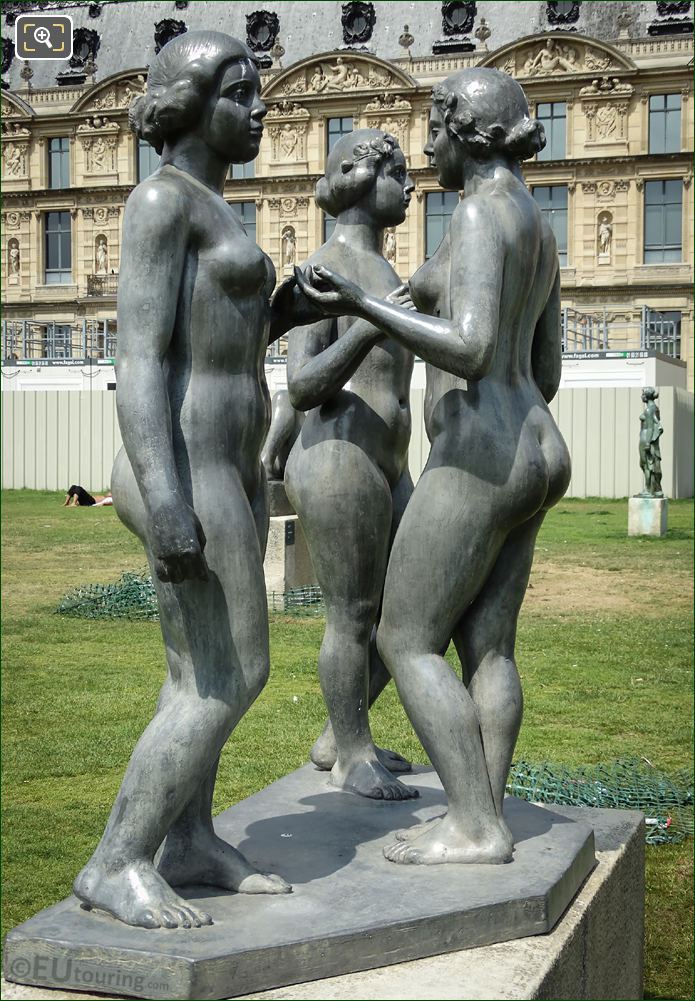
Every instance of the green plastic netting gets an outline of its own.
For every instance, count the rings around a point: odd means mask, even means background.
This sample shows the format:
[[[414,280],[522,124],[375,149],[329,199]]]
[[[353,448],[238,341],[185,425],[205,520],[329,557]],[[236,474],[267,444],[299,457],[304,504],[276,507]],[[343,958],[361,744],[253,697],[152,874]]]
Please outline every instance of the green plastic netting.
[[[650,844],[676,843],[693,834],[693,774],[684,770],[668,776],[645,759],[622,759],[612,763],[571,768],[565,766],[548,764],[535,765],[522,760],[512,765],[507,788],[510,793],[530,801],[548,804],[569,805],[640,810],[646,817],[646,841]],[[114,583],[81,586],[65,595],[57,609],[57,613],[90,619],[115,618],[154,620],[158,618],[157,600],[148,567],[138,571],[126,572]],[[325,609],[320,588],[313,586],[282,593],[271,592],[267,595],[269,610],[287,615],[322,615]]]

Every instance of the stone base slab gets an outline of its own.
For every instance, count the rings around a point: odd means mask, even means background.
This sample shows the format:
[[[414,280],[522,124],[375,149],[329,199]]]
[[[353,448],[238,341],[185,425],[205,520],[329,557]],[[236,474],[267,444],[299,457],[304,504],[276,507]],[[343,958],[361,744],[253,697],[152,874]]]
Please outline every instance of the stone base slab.
[[[650,536],[663,537],[667,531],[668,502],[666,498],[645,497],[635,496],[629,498],[628,509],[628,536]]]
[[[501,1001],[536,998],[573,999],[642,999],[644,912],[644,826],[640,813],[554,806],[552,812],[568,818],[591,822],[594,829],[597,865],[558,924],[549,934],[328,978],[244,996],[237,1001],[454,1001]],[[78,993],[20,985],[2,980],[0,995],[7,1001],[95,1001],[117,997],[113,994]]]
[[[218,816],[215,829],[262,870],[279,872],[294,885],[293,894],[276,897],[230,894],[203,887],[188,887],[183,894],[213,915],[214,925],[203,929],[146,930],[129,927],[104,914],[83,911],[73,897],[43,911],[8,934],[5,949],[5,976],[10,980],[44,986],[92,990],[98,985],[108,992],[146,998],[219,999],[378,967],[544,933],[553,928],[595,865],[593,830],[584,816],[572,817],[508,797],[504,811],[516,843],[513,863],[501,866],[479,865],[402,866],[387,862],[381,853],[395,831],[442,813],[445,797],[432,768],[418,768],[404,780],[420,789],[419,800],[397,803],[368,800],[334,789],[324,774],[307,765]]]

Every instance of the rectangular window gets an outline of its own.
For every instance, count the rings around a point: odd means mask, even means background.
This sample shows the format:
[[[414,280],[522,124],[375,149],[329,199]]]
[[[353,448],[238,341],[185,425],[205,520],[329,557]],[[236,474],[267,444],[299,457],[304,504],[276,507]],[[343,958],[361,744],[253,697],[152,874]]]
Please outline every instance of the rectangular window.
[[[233,209],[239,217],[243,225],[248,236],[256,243],[256,207],[254,201],[246,201],[244,202],[234,202],[230,203]]]
[[[338,140],[344,135],[348,134],[353,131],[353,117],[339,117],[337,118],[329,118],[327,121],[327,154],[331,152]]]
[[[555,102],[553,103],[538,103],[536,117],[544,126],[546,137],[546,145],[542,151],[537,154],[537,160],[541,161],[565,159],[566,155],[566,102]]]
[[[137,178],[138,182],[142,181],[153,173],[160,166],[160,158],[155,149],[146,141],[139,137],[137,152]]]
[[[233,180],[238,180],[251,178],[255,177],[255,161],[249,161],[251,162],[240,164],[230,164],[230,178]]]
[[[679,179],[646,181],[644,187],[644,263],[667,263],[680,262],[682,258],[682,181]]]
[[[677,94],[653,95],[649,97],[649,153],[660,153],[679,152],[681,148],[681,96]]]
[[[556,185],[554,186],[532,186],[532,194],[542,212],[545,216],[555,236],[560,264],[564,268],[568,263],[568,189],[566,185]]]
[[[58,189],[68,188],[70,184],[69,159],[69,139],[64,137],[50,139],[48,147],[49,167],[49,188]]]
[[[336,225],[336,218],[324,212],[323,217],[323,242],[325,243],[333,233]]]
[[[431,258],[448,231],[452,214],[459,201],[459,193],[454,191],[446,191],[444,192],[431,192],[426,194],[425,213],[425,259]]]
[[[72,282],[71,267],[71,218],[68,211],[45,213],[45,284],[68,284]]]
[[[642,345],[646,349],[652,349],[674,358],[680,358],[681,325],[682,315],[680,311],[671,310],[659,311],[648,309],[647,313],[646,342]]]

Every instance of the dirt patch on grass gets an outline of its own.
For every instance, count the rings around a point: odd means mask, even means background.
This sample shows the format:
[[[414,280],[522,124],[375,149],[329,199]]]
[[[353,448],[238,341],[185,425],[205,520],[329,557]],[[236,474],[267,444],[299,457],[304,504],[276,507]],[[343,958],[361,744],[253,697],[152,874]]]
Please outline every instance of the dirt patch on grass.
[[[639,573],[622,570],[614,571],[572,564],[566,566],[549,562],[537,562],[533,568],[524,605],[525,611],[538,614],[556,614],[567,612],[635,613],[658,616],[663,615],[665,609],[676,611],[691,607],[692,587],[690,579],[682,574],[673,574],[666,578],[646,571]]]

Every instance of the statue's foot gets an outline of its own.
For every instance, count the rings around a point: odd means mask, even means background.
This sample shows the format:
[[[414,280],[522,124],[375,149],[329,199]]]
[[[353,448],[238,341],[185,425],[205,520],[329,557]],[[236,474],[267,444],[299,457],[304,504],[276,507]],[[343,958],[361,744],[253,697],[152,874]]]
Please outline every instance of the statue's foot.
[[[424,822],[396,831],[395,836],[396,840],[400,842],[412,842],[418,839],[425,833],[433,829],[434,825],[440,823],[447,814],[444,814],[438,817],[432,818]]]
[[[196,885],[209,885],[246,894],[283,894],[292,892],[292,887],[279,875],[260,872],[236,849],[211,832],[204,830],[199,830],[186,842],[168,836],[157,867],[159,872],[168,883],[175,886]]]
[[[513,852],[514,846],[514,839],[511,831],[508,825],[502,816],[498,816],[498,821],[502,834],[504,840],[511,852]]]
[[[498,864],[509,862],[512,858],[512,851],[498,824],[487,835],[475,840],[466,835],[447,817],[429,831],[424,833],[411,843],[398,841],[382,849],[384,856],[390,861],[403,864],[441,864],[445,863]]]
[[[330,771],[335,765],[337,760],[337,748],[331,731],[322,733],[313,746],[310,753],[310,760],[320,770]],[[412,771],[412,764],[405,758],[396,752],[391,750],[374,746],[374,753],[381,764],[390,771],[394,773],[406,773]]]
[[[150,862],[139,861],[128,864],[117,870],[113,870],[92,859],[76,878],[73,890],[85,909],[94,908],[105,911],[127,924],[147,928],[190,928],[213,924],[211,916],[177,895]]]
[[[369,798],[398,801],[416,798],[420,795],[418,790],[406,786],[393,777],[390,771],[382,765],[378,758],[354,759],[344,764],[338,762],[332,767],[330,780],[333,785]]]

